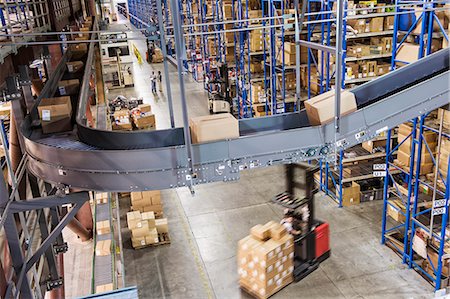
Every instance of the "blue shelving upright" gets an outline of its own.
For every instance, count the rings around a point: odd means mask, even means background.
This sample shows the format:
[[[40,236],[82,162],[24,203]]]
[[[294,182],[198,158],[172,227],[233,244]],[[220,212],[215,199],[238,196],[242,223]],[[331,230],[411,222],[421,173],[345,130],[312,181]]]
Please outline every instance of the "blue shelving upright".
[[[387,245],[396,250],[401,257],[403,262],[420,273],[438,290],[442,287],[442,275],[444,246],[449,240],[446,236],[448,221],[448,210],[450,187],[450,168],[443,174],[437,164],[437,159],[424,136],[426,132],[440,133],[437,129],[427,123],[428,113],[411,120],[411,133],[402,140],[398,140],[398,145],[391,149],[389,139],[386,148],[386,166],[387,170],[385,180],[381,243]],[[414,2],[396,1],[396,15],[394,21],[394,32],[391,65],[393,69],[409,62],[399,59],[398,54],[401,47],[408,39],[418,43],[417,59],[432,53],[432,37],[441,36],[448,41],[448,36],[436,14],[437,2],[416,1]],[[423,157],[428,154],[432,157],[433,169],[437,169],[437,175],[434,179],[441,180],[441,188],[437,188],[421,174],[421,164]],[[393,155],[400,145],[405,143],[408,138],[411,144],[409,168],[401,167],[395,163]],[[401,223],[395,222],[388,218],[389,209],[395,209],[392,198],[399,198],[405,206],[405,211],[400,211],[405,220]],[[420,15],[408,25],[401,24],[401,18],[405,15],[404,8],[408,4],[413,4],[421,10]],[[419,230],[428,236],[425,256],[413,246],[416,234]],[[398,246],[398,242],[393,241],[391,236],[395,232],[403,234],[402,246]],[[430,257],[428,249],[435,250],[437,265]],[[407,185],[406,194],[402,194],[399,190],[399,184]],[[445,131],[441,133],[441,138],[450,141],[450,134]],[[418,255],[423,257],[428,263],[419,263]],[[393,175],[391,170],[401,171],[401,175]],[[431,199],[427,196],[428,192],[432,192],[435,197]],[[424,264],[430,264],[431,271],[424,268]],[[439,29],[437,33],[433,28],[435,23]],[[446,164],[450,164],[450,157]]]

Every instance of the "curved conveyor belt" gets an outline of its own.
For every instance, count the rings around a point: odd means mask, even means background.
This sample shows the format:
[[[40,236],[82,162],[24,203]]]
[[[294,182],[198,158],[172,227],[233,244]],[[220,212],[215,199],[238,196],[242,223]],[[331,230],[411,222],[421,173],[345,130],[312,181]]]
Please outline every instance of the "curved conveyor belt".
[[[320,158],[335,150],[334,124],[310,126],[305,111],[274,116],[240,120],[239,125],[241,138],[193,145],[192,149],[195,175],[191,177],[188,167],[187,153],[182,128],[153,131],[124,132],[99,130],[87,126],[84,113],[88,100],[89,80],[92,70],[95,43],[90,43],[82,84],[79,96],[75,130],[68,133],[45,136],[36,124],[38,119],[37,106],[41,98],[55,95],[57,82],[64,76],[65,63],[72,56],[67,52],[53,76],[46,85],[31,114],[25,118],[22,127],[26,150],[29,156],[29,171],[47,181],[90,190],[128,191],[170,188],[219,181],[230,181],[239,179],[239,172],[244,169]],[[381,132],[448,103],[450,98],[449,89],[450,76],[449,69],[450,49],[445,49],[351,90],[356,97],[359,110],[341,118],[340,138],[336,144],[338,150],[369,140]]]

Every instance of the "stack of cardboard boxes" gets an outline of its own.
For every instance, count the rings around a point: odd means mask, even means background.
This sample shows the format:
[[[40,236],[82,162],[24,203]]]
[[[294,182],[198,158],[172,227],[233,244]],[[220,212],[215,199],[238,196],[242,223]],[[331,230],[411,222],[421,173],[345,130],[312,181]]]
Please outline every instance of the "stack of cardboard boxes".
[[[258,298],[267,298],[275,293],[293,281],[294,257],[294,250],[293,237],[287,233],[284,227],[272,221],[264,225],[257,225],[252,228],[250,235],[239,241],[237,254],[238,262],[239,284],[244,290]]]
[[[139,106],[131,111],[132,117],[133,122],[137,129],[143,129],[154,128],[156,125],[155,116],[151,111],[151,106],[148,104],[140,104]]]
[[[128,227],[131,231],[131,240],[133,248],[141,248],[145,246],[160,243],[160,234],[168,234],[168,226],[167,219],[164,218],[160,219],[155,219],[155,212],[146,212],[142,213],[138,211],[133,211],[128,213],[127,214],[127,223]],[[161,236],[161,241],[163,238]]]
[[[158,218],[163,216],[163,209],[161,199],[161,191],[145,191],[143,192],[131,192],[131,206],[133,211],[138,211],[142,213],[147,212],[153,212]]]
[[[270,35],[267,29],[264,35],[262,28],[258,30],[252,30],[250,33],[250,51],[256,52],[263,51],[264,49],[264,38],[266,42],[266,43],[265,47],[268,48],[270,44]]]
[[[360,185],[356,182],[350,182],[352,183],[343,184],[342,187],[342,205],[346,207],[347,206],[355,205],[360,204],[361,196]],[[336,196],[339,196],[339,186],[337,186],[336,189]]]
[[[160,48],[156,47],[155,48],[155,52],[152,58],[152,62],[155,63],[162,63],[163,61],[163,57],[164,59],[162,52]]]
[[[265,102],[265,96],[264,83],[260,82],[252,82],[251,85],[251,100],[252,104],[263,103]]]
[[[123,110],[116,110],[113,115],[114,119],[114,121],[112,125],[112,129],[115,130],[132,130],[132,123],[130,118],[130,114],[129,110],[125,109],[121,109]]]
[[[424,144],[422,145],[421,156],[420,171],[420,175],[425,175],[431,173],[433,169],[433,156],[435,152],[436,148],[436,133],[429,131],[423,131]],[[412,131],[412,126],[408,123],[399,126],[398,131],[398,140],[400,144],[404,139],[404,141],[399,147],[397,154],[397,160],[394,161],[409,171],[409,167],[412,147],[411,136],[409,138],[408,136]],[[417,161],[417,150],[415,153],[415,161]],[[416,134],[419,134],[419,130],[417,130]],[[426,140],[427,146],[425,143]]]

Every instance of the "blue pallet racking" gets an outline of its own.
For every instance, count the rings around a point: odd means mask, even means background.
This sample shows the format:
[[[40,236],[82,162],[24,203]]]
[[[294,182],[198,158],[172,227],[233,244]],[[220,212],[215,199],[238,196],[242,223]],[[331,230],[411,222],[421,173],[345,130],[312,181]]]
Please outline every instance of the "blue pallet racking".
[[[398,141],[398,145],[392,147],[389,132],[386,147],[386,174],[384,184],[384,196],[381,243],[389,246],[395,250],[402,258],[403,263],[416,270],[439,290],[442,285],[442,277],[444,246],[449,239],[446,237],[448,221],[448,209],[450,189],[450,157],[442,163],[447,163],[447,173],[442,173],[439,162],[440,146],[443,139],[450,143],[450,134],[442,131],[442,126],[438,129],[434,126],[428,124],[429,113],[411,120],[411,133],[403,139]],[[448,41],[448,36],[436,14],[438,7],[435,2],[416,1],[410,2],[396,1],[396,15],[394,23],[394,33],[392,55],[392,69],[408,62],[397,57],[402,45],[410,38],[418,43],[417,59],[432,53],[432,40],[435,36],[442,37]],[[413,4],[419,8],[420,15],[410,23],[407,30],[400,30],[401,15],[406,13],[397,6],[404,3]],[[395,161],[393,155],[398,148],[407,142],[411,144],[410,148],[409,167],[399,166]],[[422,160],[427,156],[431,156],[433,166],[435,170],[432,183],[421,174]],[[426,132],[433,132],[438,134],[438,153],[435,157],[425,137]],[[418,233],[425,233],[426,250],[423,252],[417,248]],[[403,221],[391,221],[390,211],[395,210],[401,217]],[[400,210],[393,200],[400,200],[404,206],[404,210]],[[395,232],[403,238],[400,242],[392,237]],[[392,175],[392,170],[401,171],[400,175]],[[426,262],[419,263],[421,259],[417,256],[422,257]],[[432,29],[436,23],[438,32]],[[402,184],[407,186],[400,191]],[[433,193],[431,198],[429,192]]]

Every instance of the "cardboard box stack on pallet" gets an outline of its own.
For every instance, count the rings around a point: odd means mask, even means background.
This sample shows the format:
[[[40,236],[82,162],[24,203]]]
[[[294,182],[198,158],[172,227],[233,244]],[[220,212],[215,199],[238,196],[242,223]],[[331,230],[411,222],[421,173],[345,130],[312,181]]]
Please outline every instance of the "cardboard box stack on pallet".
[[[135,129],[146,129],[155,128],[156,122],[155,115],[151,111],[151,105],[147,104],[141,104],[137,107],[132,109],[131,111],[126,108],[119,109],[114,111],[113,116],[114,121],[112,124],[112,129],[115,130],[127,130],[127,131]]]
[[[168,236],[168,223],[166,218],[155,219],[155,212],[146,212],[142,213],[138,211],[127,212],[127,223],[128,227],[131,231],[131,241],[133,248],[138,249],[150,245],[167,244],[170,240]]]
[[[131,192],[131,207],[133,211],[140,211],[141,213],[148,212],[154,212],[155,216],[159,218],[163,217],[163,210],[161,198],[161,191],[155,191]]]
[[[407,136],[412,132],[412,127],[408,122],[399,126],[398,131],[398,142],[401,143],[404,139],[404,141],[399,147],[397,154],[397,159],[393,161],[405,169],[409,171],[410,157],[411,157],[412,141],[411,143],[412,138]],[[421,161],[420,166],[420,175],[425,175],[431,173],[433,169],[433,157],[435,153],[436,147],[437,136],[434,132],[428,131],[424,131],[422,135],[427,144],[424,143],[422,146]],[[415,161],[417,161],[417,151],[415,154]],[[419,134],[419,130],[417,130],[415,134]]]
[[[129,131],[132,130],[132,123],[130,118],[130,114],[129,110],[125,109],[121,109],[123,110],[118,110],[114,111],[113,115],[114,121],[112,124],[112,129],[115,130],[125,130]]]
[[[131,111],[133,123],[137,129],[144,129],[155,128],[156,125],[155,116],[151,111],[151,105],[147,104],[142,104],[135,108]]]
[[[251,230],[250,235],[239,241],[237,254],[239,281],[241,288],[257,298],[268,298],[293,281],[294,257],[294,250],[293,237],[287,232],[283,226],[275,222],[271,221],[263,225],[256,225]]]

